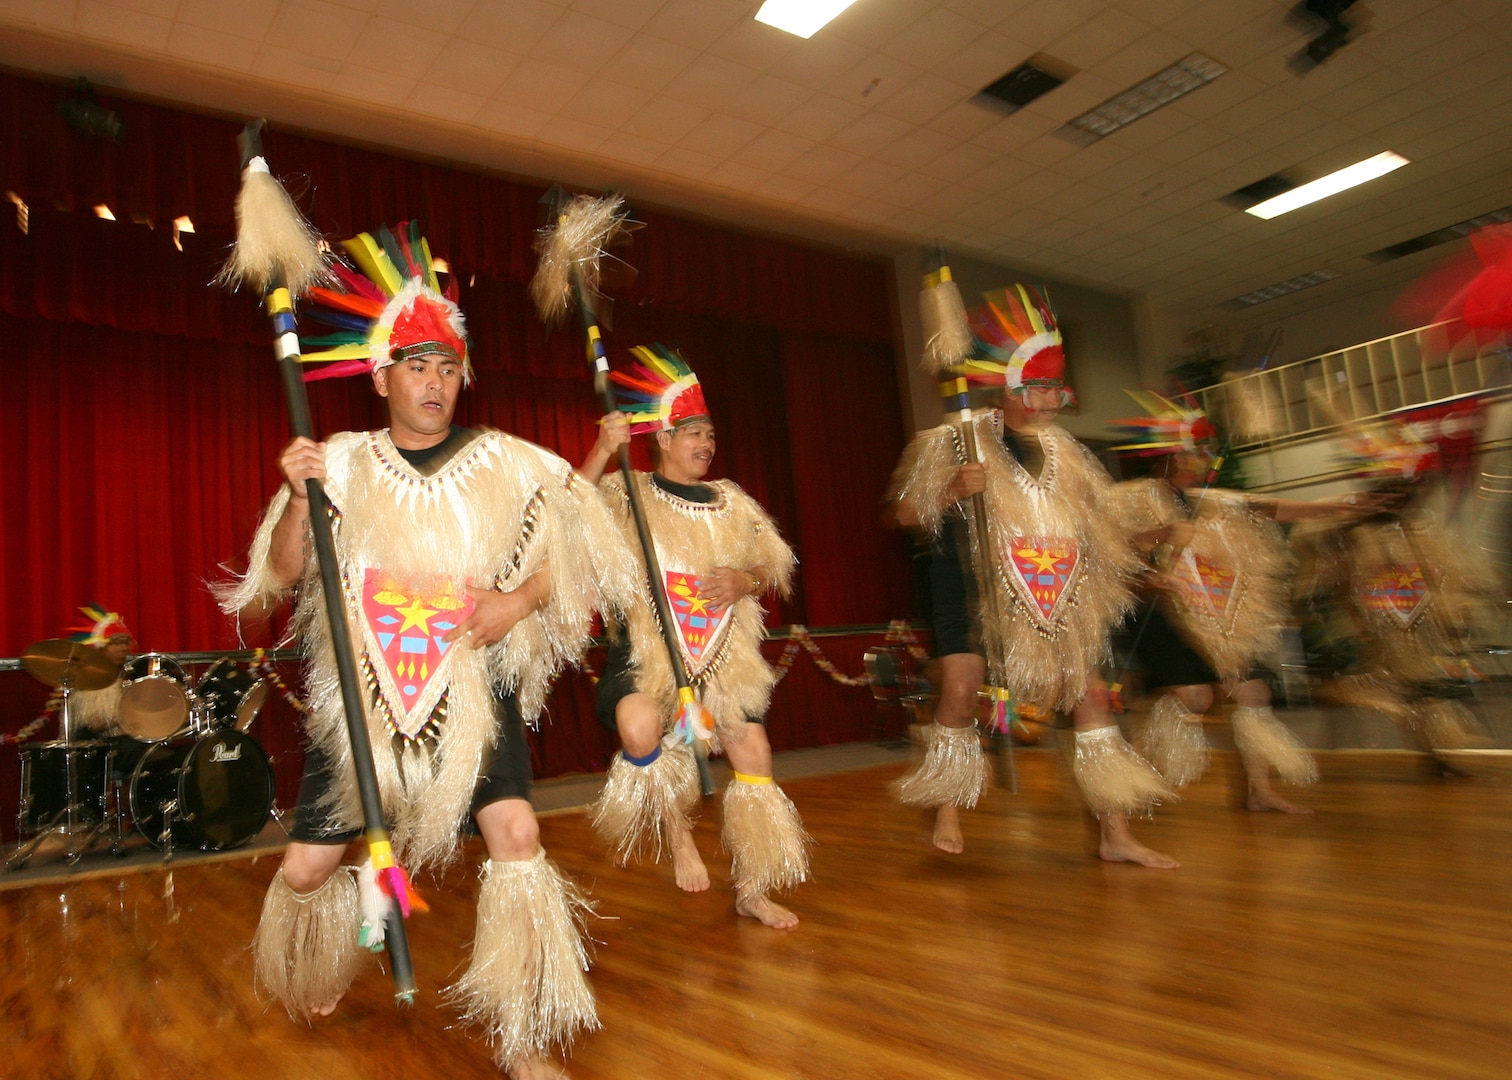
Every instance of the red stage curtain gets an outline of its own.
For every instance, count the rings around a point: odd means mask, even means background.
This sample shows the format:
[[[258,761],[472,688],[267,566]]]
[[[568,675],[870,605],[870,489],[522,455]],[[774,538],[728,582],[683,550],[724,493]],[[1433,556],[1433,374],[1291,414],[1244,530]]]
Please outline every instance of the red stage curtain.
[[[288,433],[265,320],[253,298],[208,286],[231,240],[238,124],[155,105],[100,98],[125,118],[127,136],[120,147],[87,141],[64,127],[55,105],[71,88],[0,74],[0,192],[13,192],[31,208],[25,234],[0,201],[0,355],[7,366],[0,544],[0,656],[11,656],[76,621],[75,606],[95,599],[124,613],[146,650],[206,651],[236,648],[239,632],[218,612],[205,586],[243,557],[258,515],[278,482],[274,460]],[[906,561],[898,538],[877,527],[880,500],[904,437],[894,364],[888,264],[657,214],[620,254],[640,275],[616,293],[611,352],[655,340],[682,350],[701,376],[719,431],[715,474],[735,479],[770,511],[801,557],[799,587],[768,619],[821,626],[882,622],[907,613]],[[453,268],[473,337],[480,386],[463,396],[458,422],[498,426],[579,461],[594,439],[596,409],[577,331],[543,327],[528,300],[540,187],[276,131],[267,136],[268,155],[320,230],[335,237],[414,216]],[[586,680],[568,675],[558,689],[540,763],[546,774],[602,766],[612,741],[593,721]],[[858,720],[790,680],[774,707],[774,744],[799,745],[855,731]],[[314,384],[315,427],[326,432],[381,425],[383,412],[365,379]],[[35,714],[30,696],[10,693],[0,703],[0,731],[14,731]],[[197,231],[174,244],[172,220],[190,216]],[[251,627],[246,645],[271,645],[274,628]],[[109,205],[117,221],[94,217],[95,204]]]

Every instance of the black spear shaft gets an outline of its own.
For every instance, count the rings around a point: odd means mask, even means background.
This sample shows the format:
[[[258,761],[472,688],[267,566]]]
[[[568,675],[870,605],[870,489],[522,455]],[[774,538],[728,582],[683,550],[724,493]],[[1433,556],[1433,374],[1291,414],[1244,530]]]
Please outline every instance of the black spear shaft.
[[[663,588],[664,580],[632,467],[628,445],[621,445],[617,457],[649,579],[650,591],[681,704],[693,690],[675,638],[674,616]],[[597,316],[587,300],[580,270],[575,264],[569,271],[573,297],[587,344],[588,359],[593,366],[594,390],[606,415],[618,409],[608,375],[608,365]],[[715,789],[705,750],[695,733],[693,742],[702,795],[711,796]],[[552,211],[560,218],[563,203],[560,192],[554,189],[551,199]]]
[[[331,523],[330,504],[318,479],[306,479],[310,523],[332,644],[336,660],[346,722],[364,818],[365,839],[377,870],[394,863],[380,798],[371,744],[366,726],[366,712],[355,661]],[[292,432],[297,437],[315,439],[308,398],[299,363],[299,350],[291,295],[277,276],[268,283],[264,301],[275,332],[275,343]],[[390,957],[396,999],[403,1004],[412,1004],[417,990],[402,912],[396,897],[387,916],[385,941]],[[241,139],[244,170],[250,158],[261,155],[260,122],[248,123]]]

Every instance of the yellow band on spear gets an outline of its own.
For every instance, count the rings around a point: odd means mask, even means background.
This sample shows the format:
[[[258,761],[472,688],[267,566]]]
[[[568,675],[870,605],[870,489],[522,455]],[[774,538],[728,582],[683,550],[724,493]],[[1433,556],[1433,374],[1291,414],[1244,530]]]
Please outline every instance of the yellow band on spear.
[[[587,334],[590,342],[595,342],[601,340],[601,333],[599,327],[595,324],[588,326]]]
[[[266,299],[266,304],[269,314],[273,315],[292,310],[292,298],[287,288],[280,287],[268,292]]]
[[[391,845],[387,840],[369,841],[369,849],[371,861],[375,870],[381,870],[397,866]]]
[[[693,704],[695,698],[694,689],[690,686],[683,686],[678,689],[678,697],[681,705],[686,706]]]
[[[940,283],[949,282],[953,280],[953,275],[948,265],[941,265],[938,271],[938,279]]]
[[[773,783],[773,777],[769,776],[756,776],[744,774],[736,770],[733,774],[735,780],[738,782],[756,785],[769,785]]]

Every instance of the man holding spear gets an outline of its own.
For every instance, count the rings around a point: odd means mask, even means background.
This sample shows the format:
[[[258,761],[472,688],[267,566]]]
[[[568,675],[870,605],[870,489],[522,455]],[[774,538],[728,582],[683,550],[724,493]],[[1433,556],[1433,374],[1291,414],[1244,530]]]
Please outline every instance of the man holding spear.
[[[416,869],[444,865],[458,854],[462,829],[471,816],[487,845],[471,966],[449,993],[468,1019],[486,1027],[500,1066],[517,1080],[563,1075],[545,1056],[597,1024],[580,925],[587,903],[544,853],[529,798],[530,760],[522,725],[539,717],[551,678],[586,647],[594,606],[617,611],[634,591],[633,562],[600,499],[559,457],[507,434],[452,426],[458,395],[472,376],[461,313],[439,284],[426,242],[415,226],[344,241],[352,265],[334,261],[335,288],[311,288],[308,317],[334,329],[303,344],[324,348],[304,360],[336,362],[315,374],[368,372],[391,421],[385,430],[293,439],[278,461],[287,483],[275,494],[252,545],[248,573],[222,596],[227,612],[262,611],[298,589],[293,626],[310,654],[308,755],[290,847],[267,895],[254,948],[257,978],[297,1017],[330,1013],[353,979],[377,928],[367,867],[357,876],[342,861],[361,824],[334,647],[306,542],[312,517],[305,481],[320,480],[331,506],[343,604],[365,688],[362,703],[382,800],[400,860]]]
[[[541,258],[530,291],[544,320],[554,323],[575,307],[581,322],[606,427],[580,473],[595,483],[617,455],[621,474],[610,481],[610,502],[644,563],[640,601],[627,609],[629,644],[611,652],[611,668],[599,685],[600,722],[618,729],[626,752],[616,757],[593,813],[596,826],[624,862],[638,851],[671,847],[678,887],[695,892],[708,888],[708,874],[693,844],[688,814],[693,801],[690,762],[703,774],[703,791],[712,794],[701,742],[728,753],[736,774],[725,794],[725,844],[731,849],[737,913],[782,930],[798,925],[797,916],[768,896],[808,877],[807,835],[791,802],[772,781],[770,748],[761,719],[777,677],[758,651],[763,629],[759,598],[771,588],[786,592],[796,559],[760,506],[730,481],[702,483],[714,455],[714,429],[697,378],[681,357],[660,348],[634,350],[640,362],[634,373],[613,376],[635,402],[630,429],[618,411],[600,325],[600,263],[628,224],[623,197],[567,196],[555,187],[546,197],[553,219],[537,238]],[[648,476],[631,470],[627,442],[631,430],[657,434],[658,475]],[[663,744],[660,737],[668,727],[677,734]]]
[[[902,801],[936,808],[933,844],[951,854],[964,850],[958,808],[974,804],[986,781],[975,725],[978,694],[989,672],[1015,700],[1071,713],[1075,734],[1073,772],[1089,808],[1099,821],[1099,857],[1170,869],[1178,863],[1134,839],[1127,818],[1174,794],[1157,773],[1126,743],[1109,713],[1096,668],[1108,655],[1108,634],[1133,605],[1129,585],[1138,563],[1114,511],[1111,479],[1089,452],[1052,420],[1067,398],[1061,338],[1052,308],[1039,292],[1018,285],[989,295],[970,323],[987,357],[958,361],[950,373],[1005,391],[1002,411],[973,416],[921,433],[906,453],[894,479],[900,524],[921,526],[937,540],[931,572],[937,653],[941,657],[942,689],[934,724],[926,731],[924,759],[897,787]]]
[[[705,481],[715,453],[715,430],[697,378],[680,356],[659,347],[637,347],[635,371],[611,376],[636,400],[606,416],[598,442],[578,472],[595,483],[631,434],[648,434],[655,442],[656,471],[613,474],[599,485],[628,536],[633,536],[627,484],[636,484],[662,577],[650,587],[662,589],[676,625],[678,658],[716,722],[712,732],[675,730],[676,687],[651,601],[643,600],[629,610],[626,628],[612,642],[597,697],[600,722],[618,731],[623,749],[612,763],[603,793],[591,809],[595,827],[623,863],[644,849],[659,856],[663,843],[670,848],[677,886],[688,891],[706,890],[710,879],[692,838],[689,814],[696,797],[694,765],[687,739],[705,737],[728,757],[735,774],[724,795],[724,841],[731,853],[737,913],[781,930],[796,926],[799,918],[768,895],[800,883],[807,877],[807,838],[794,806],[772,779],[771,749],[762,720],[777,676],[758,649],[764,636],[760,599],[770,591],[788,592],[796,558],[765,511],[731,480]]]

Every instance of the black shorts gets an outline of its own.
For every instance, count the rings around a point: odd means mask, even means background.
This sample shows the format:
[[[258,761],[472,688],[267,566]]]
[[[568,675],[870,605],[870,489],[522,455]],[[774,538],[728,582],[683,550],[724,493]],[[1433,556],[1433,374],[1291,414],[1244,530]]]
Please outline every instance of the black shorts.
[[[1147,691],[1165,687],[1212,684],[1219,681],[1216,671],[1190,644],[1161,604],[1147,599],[1132,622],[1131,632],[1135,637],[1133,643],[1133,662],[1144,672],[1144,684]]]
[[[487,757],[472,798],[470,811],[474,816],[483,806],[507,798],[530,799],[532,777],[531,756],[516,698],[510,694],[495,698],[499,734],[497,742]],[[362,836],[362,829],[342,829],[334,825],[321,805],[332,784],[331,762],[318,748],[308,747],[290,838],[300,843],[323,844],[348,843]]]
[[[595,693],[595,713],[600,724],[609,731],[617,733],[616,709],[619,702],[631,694],[637,692],[632,665],[631,647],[627,636],[622,632],[610,639],[604,668],[599,677]],[[746,716],[747,723],[763,723],[765,718]]]
[[[962,550],[966,531],[958,518],[946,517],[940,535],[933,541],[929,568],[930,608],[936,656],[970,653],[983,656],[979,632],[973,617],[973,587],[962,561]]]

